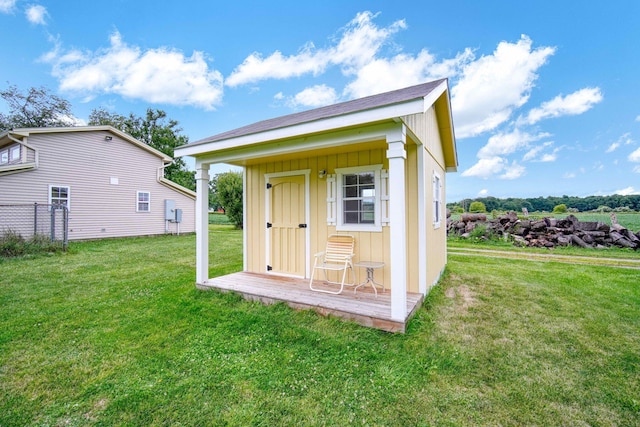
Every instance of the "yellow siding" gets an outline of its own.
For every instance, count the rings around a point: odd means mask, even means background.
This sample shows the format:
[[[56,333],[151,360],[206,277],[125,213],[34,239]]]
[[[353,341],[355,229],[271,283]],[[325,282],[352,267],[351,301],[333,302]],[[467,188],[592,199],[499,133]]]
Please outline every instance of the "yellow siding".
[[[427,263],[427,290],[438,280],[446,264],[446,218],[442,220],[439,228],[434,227],[433,220],[433,191],[432,178],[434,171],[439,174],[442,184],[442,205],[446,204],[445,191],[446,187],[445,164],[442,142],[438,128],[435,110],[432,106],[423,114],[418,114],[402,117],[407,126],[423,144],[422,148],[425,152],[424,160],[425,188],[424,206],[426,214],[426,235],[427,243],[426,260],[417,260],[417,217],[409,219],[408,228],[408,255],[409,259],[408,280],[411,291],[417,282],[412,276],[418,272],[413,266],[418,262]],[[413,169],[417,164],[411,150],[408,150],[408,170],[407,175],[410,182],[417,183],[417,173]],[[417,189],[412,189],[410,183],[406,193],[410,204],[417,193]],[[412,213],[417,211],[417,204],[414,208],[412,203],[407,209]]]
[[[310,192],[309,196],[310,208],[309,216],[310,248],[309,258],[323,250],[328,235],[336,232],[335,226],[327,226],[327,181],[318,177],[319,170],[324,170],[329,174],[334,174],[336,168],[383,164],[383,168],[389,168],[384,150],[377,149],[365,151],[322,155],[316,157],[281,161],[246,166],[247,191],[246,206],[248,214],[246,227],[247,239],[247,272],[265,272],[267,259],[265,234],[266,226],[265,204],[266,198],[265,192],[266,185],[265,174],[310,169]],[[355,262],[361,260],[389,262],[389,227],[383,227],[383,232],[352,232],[356,239]],[[390,273],[385,267],[383,278],[378,270],[375,278],[389,287]],[[358,283],[366,278],[364,269],[356,269]]]

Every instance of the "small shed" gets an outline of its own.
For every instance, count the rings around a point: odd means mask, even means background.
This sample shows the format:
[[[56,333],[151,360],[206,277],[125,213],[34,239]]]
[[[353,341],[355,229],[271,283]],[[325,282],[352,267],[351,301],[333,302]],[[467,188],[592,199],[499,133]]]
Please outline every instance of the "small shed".
[[[424,296],[439,279],[447,262],[445,203],[446,173],[457,170],[457,156],[447,79],[443,79],[410,87],[258,122],[182,146],[175,151],[176,156],[194,156],[196,164],[197,197],[196,202],[196,281],[199,288],[216,287],[208,272],[208,224],[207,220],[209,169],[212,164],[225,163],[243,167],[244,178],[244,272],[271,279],[299,279],[301,283],[311,278],[314,254],[322,250],[330,234],[350,234],[356,238],[354,262],[375,262],[385,267],[374,271],[376,281],[383,284],[387,290],[388,321],[405,323],[413,307],[407,303],[408,295]],[[322,305],[316,300],[334,301],[338,296],[323,293],[308,306]],[[364,268],[356,268],[358,282],[365,280],[367,273]]]

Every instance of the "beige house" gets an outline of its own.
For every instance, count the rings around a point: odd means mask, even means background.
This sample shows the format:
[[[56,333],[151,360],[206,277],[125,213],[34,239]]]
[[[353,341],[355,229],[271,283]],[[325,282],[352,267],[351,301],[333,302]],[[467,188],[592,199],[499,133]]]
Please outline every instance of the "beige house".
[[[173,161],[169,156],[110,126],[92,126],[86,127],[14,129],[0,134],[0,205],[37,204],[64,204],[69,210],[69,225],[68,236],[70,240],[147,235],[195,231],[195,193],[164,178],[164,168]],[[171,209],[181,212],[180,222],[168,219]],[[0,219],[0,228],[12,227],[7,216]]]
[[[385,286],[386,294],[374,296],[376,304],[383,304],[370,316],[384,318],[384,323],[398,323],[383,329],[402,330],[411,313],[440,277],[446,264],[445,173],[457,169],[457,157],[447,80],[443,79],[407,88],[263,121],[188,144],[175,150],[178,156],[195,156],[197,188],[196,226],[197,242],[196,279],[198,288],[223,287],[224,278],[210,279],[208,273],[208,237],[207,220],[209,167],[216,163],[226,163],[244,167],[244,272],[255,274],[240,276],[228,286],[232,289],[253,278],[256,288],[269,282],[274,289],[296,280],[304,287],[312,273],[314,254],[323,250],[330,234],[349,234],[355,237],[354,267],[357,282],[364,282],[367,272],[365,268],[358,268],[358,263],[373,262],[382,267],[373,271],[375,280]],[[284,300],[297,307],[319,308],[321,312],[341,315],[333,304],[355,293],[350,289],[339,295],[308,293],[295,303],[287,297],[260,294],[271,290],[250,289],[242,292],[262,300]],[[348,312],[345,316],[376,327],[380,319],[363,321]],[[355,294],[357,298],[365,298],[364,289]],[[363,305],[362,299],[354,305]]]

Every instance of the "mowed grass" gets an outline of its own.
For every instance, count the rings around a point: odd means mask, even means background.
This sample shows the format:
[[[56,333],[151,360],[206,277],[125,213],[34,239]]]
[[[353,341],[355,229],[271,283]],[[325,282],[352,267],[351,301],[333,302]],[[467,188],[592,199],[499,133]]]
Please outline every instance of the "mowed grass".
[[[442,283],[432,290],[405,335],[394,335],[278,305],[264,306],[227,293],[197,291],[194,286],[195,239],[193,235],[109,240],[71,244],[70,253],[2,261],[0,269],[0,426],[29,425],[228,425],[232,426],[315,425],[505,425],[640,425],[640,270],[541,262],[503,260],[451,255]],[[215,225],[211,227],[211,276],[241,270],[241,231]]]

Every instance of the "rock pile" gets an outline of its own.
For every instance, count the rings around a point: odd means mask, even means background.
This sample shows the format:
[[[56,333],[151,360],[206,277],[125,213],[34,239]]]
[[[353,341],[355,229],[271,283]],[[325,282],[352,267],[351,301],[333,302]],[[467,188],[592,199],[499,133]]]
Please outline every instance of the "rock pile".
[[[515,245],[524,246],[543,247],[568,246],[572,245],[588,248],[605,248],[614,246],[636,250],[640,249],[640,232],[635,233],[618,224],[617,220],[613,214],[611,227],[603,222],[588,222],[580,221],[573,215],[569,215],[564,219],[558,219],[551,217],[546,217],[542,219],[520,219],[515,212],[509,212],[494,219],[488,220],[485,214],[463,214],[459,220],[455,221],[449,218],[447,222],[448,234],[464,237],[469,237],[475,228],[483,224],[486,228],[486,234],[490,234],[512,238]]]

